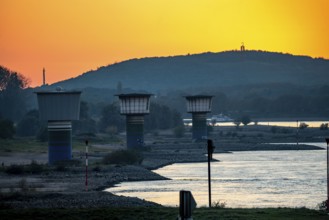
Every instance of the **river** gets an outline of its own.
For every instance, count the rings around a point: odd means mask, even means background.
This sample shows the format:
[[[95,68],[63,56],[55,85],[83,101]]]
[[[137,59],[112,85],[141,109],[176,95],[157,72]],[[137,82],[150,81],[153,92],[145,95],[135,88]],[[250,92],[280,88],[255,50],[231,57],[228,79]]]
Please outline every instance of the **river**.
[[[258,121],[257,123],[258,125],[269,126],[274,126],[289,127],[296,128],[297,126],[297,121]],[[327,121],[298,121],[298,127],[301,123],[305,123],[309,126],[307,127],[319,128],[321,124],[324,124],[329,122]],[[218,122],[214,124],[216,125],[214,126],[237,126],[232,122]],[[192,119],[184,119],[183,121],[185,125],[190,126],[192,126]],[[211,123],[211,119],[207,119],[208,123]],[[253,122],[249,123],[252,125],[255,123]]]
[[[215,154],[214,158],[220,160],[220,162],[211,162],[212,180],[212,201],[217,202],[226,203],[226,207],[238,208],[269,207],[299,207],[316,208],[317,204],[326,200],[326,151],[322,150],[297,151],[252,151],[238,152],[223,154]],[[158,181],[124,182],[106,190],[117,195],[136,197],[159,203],[166,206],[178,206],[179,202],[179,190],[187,190],[191,191],[197,203],[198,207],[208,206],[207,163],[182,163],[170,165],[154,171],[163,176],[170,178],[172,180]],[[314,145],[325,147],[324,143],[315,143]]]

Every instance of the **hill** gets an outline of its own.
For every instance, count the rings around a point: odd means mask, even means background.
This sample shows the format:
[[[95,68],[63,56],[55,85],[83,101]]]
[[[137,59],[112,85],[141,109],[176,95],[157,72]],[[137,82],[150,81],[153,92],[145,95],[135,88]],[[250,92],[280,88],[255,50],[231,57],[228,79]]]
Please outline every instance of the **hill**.
[[[76,89],[80,89],[89,87],[94,88],[102,88],[115,89],[120,81],[124,88],[130,88],[136,90],[142,90],[152,92],[174,90],[182,90],[190,88],[214,88],[218,86],[230,86],[260,84],[277,83],[286,83],[300,86],[325,85],[329,83],[329,60],[318,58],[313,58],[306,56],[298,56],[280,53],[259,51],[225,51],[227,52],[197,54],[193,55],[134,59],[102,67],[98,69],[84,73],[80,76],[59,82],[52,85],[49,87],[61,86],[65,88]]]

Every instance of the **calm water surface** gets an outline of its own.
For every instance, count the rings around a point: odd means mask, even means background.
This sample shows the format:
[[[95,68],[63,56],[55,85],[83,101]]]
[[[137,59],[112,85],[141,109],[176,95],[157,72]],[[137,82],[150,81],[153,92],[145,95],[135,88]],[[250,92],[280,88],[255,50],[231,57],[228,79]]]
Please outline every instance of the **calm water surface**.
[[[215,154],[214,157],[222,162],[212,162],[212,201],[216,201],[225,202],[227,207],[301,207],[316,208],[316,205],[322,201],[326,200],[326,150],[311,150],[309,151],[260,151],[236,152],[228,154]],[[174,164],[154,171],[173,180],[159,181],[127,182],[119,184],[116,187],[105,190],[117,195],[121,195],[141,198],[168,206],[178,206],[179,202],[179,190],[191,190],[199,207],[208,205],[207,163],[187,163],[183,164]],[[325,143],[316,145],[325,147]]]
[[[260,121],[259,120],[258,125],[269,126],[276,126],[289,127],[296,128],[297,126],[297,122],[295,121]],[[300,125],[300,123],[306,123],[310,127],[319,128],[321,124],[326,123],[328,123],[328,121],[300,121],[299,120],[298,125]],[[214,125],[216,126],[237,126],[232,122],[219,122]],[[184,119],[185,121],[183,122],[187,125],[192,126],[192,119]],[[252,121],[251,125],[255,124]],[[208,120],[210,124],[210,119],[208,119]]]

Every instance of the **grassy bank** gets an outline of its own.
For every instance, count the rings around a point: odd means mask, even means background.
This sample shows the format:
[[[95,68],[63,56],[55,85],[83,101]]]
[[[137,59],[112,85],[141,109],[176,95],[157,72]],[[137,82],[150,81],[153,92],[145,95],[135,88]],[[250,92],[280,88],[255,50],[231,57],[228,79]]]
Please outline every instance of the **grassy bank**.
[[[120,219],[130,219],[134,220],[143,219],[153,219],[151,220],[161,219],[165,220],[174,219],[178,216],[178,208],[102,208],[100,209],[32,209],[24,210],[26,209],[19,210],[15,209],[9,210],[0,210],[0,215],[2,220],[9,219],[56,219],[113,219],[111,220]],[[242,220],[251,219],[264,219],[268,220],[277,219],[283,220],[288,219],[308,220],[311,219],[329,219],[329,217],[325,212],[301,208],[297,209],[287,208],[266,208],[244,209],[237,209],[223,208],[225,209],[214,208],[210,209],[206,208],[199,208],[194,211],[192,217],[197,220],[208,219],[206,220],[215,219],[244,219]]]

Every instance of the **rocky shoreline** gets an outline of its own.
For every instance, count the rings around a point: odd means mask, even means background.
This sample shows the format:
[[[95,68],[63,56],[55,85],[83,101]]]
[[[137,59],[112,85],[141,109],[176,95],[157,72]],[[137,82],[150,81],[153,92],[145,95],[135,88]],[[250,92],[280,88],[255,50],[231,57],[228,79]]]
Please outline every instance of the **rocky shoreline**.
[[[106,188],[112,187],[121,182],[130,181],[165,180],[168,179],[151,171],[153,170],[174,163],[203,162],[207,162],[206,151],[206,147],[204,143],[186,143],[182,144],[168,143],[151,145],[147,151],[143,152],[144,159],[141,165],[98,165],[96,163],[90,167],[88,182],[88,191],[86,191],[85,182],[85,171],[83,166],[76,166],[65,172],[51,172],[38,175],[29,175],[14,177],[1,172],[1,188],[9,188],[16,184],[19,185],[19,181],[25,179],[28,190],[24,191],[17,186],[11,193],[0,193],[0,207],[5,208],[76,208],[109,207],[130,207],[135,206],[152,207],[161,205],[155,203],[136,198],[119,196],[113,195],[112,193],[103,191]],[[233,151],[260,150],[314,150],[324,149],[315,146],[307,145],[265,144],[255,144],[251,143],[243,144],[239,144],[219,143],[215,150],[215,153],[229,153]],[[8,180],[6,185],[5,178],[14,178]]]
[[[158,207],[161,205],[151,202],[132,197],[117,196],[110,193],[103,192],[91,191],[91,192],[61,193],[29,193],[16,195],[15,199],[9,198],[1,198],[2,202],[2,208],[13,209],[48,208],[64,209],[69,208],[88,208],[123,207]]]

